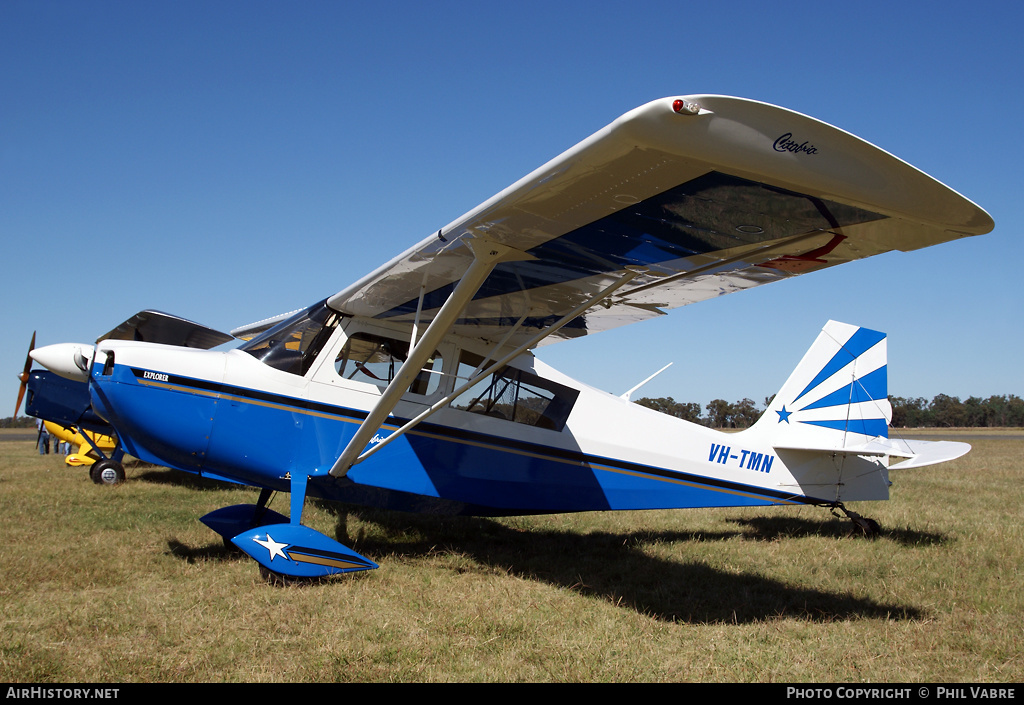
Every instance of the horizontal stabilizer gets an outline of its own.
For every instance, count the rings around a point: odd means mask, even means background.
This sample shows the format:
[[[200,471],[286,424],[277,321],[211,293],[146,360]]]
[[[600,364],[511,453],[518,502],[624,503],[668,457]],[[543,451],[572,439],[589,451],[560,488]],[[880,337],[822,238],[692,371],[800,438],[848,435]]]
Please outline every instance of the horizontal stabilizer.
[[[900,440],[899,443],[907,445],[913,454],[908,459],[897,464],[890,465],[890,469],[906,469],[926,466],[956,459],[964,455],[971,450],[970,444],[961,442],[941,441]]]
[[[889,468],[902,469],[920,467],[944,462],[958,458],[970,451],[972,446],[963,442],[908,440],[877,437],[865,443],[837,447],[826,444],[812,445],[775,445],[776,450],[790,450],[816,452],[838,455],[855,455],[869,457],[885,457],[904,458],[897,464],[892,464]]]

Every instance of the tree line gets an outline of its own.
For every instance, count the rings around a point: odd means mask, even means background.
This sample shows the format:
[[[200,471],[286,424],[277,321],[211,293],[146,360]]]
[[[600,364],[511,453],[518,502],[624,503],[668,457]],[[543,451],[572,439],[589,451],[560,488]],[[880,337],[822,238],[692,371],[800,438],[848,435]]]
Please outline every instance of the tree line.
[[[893,410],[892,427],[1024,427],[1024,399],[1015,395],[993,395],[986,399],[972,396],[963,401],[956,397],[940,394],[929,402],[923,398],[889,397]]]
[[[954,396],[939,394],[929,401],[924,398],[908,398],[888,396],[893,409],[892,427],[1024,427],[1024,399],[1016,395],[993,395],[986,399],[972,396],[963,401]],[[732,403],[719,399],[712,400],[703,408],[697,402],[677,402],[671,397],[637,399],[635,403],[678,418],[713,428],[747,428],[755,422],[772,401],[774,395],[765,399],[762,408],[748,398]],[[15,421],[10,416],[0,420],[0,428],[24,427],[35,428],[35,418],[21,416]]]
[[[0,419],[0,428],[27,428],[36,429],[36,418],[22,415],[16,418],[8,417]]]
[[[1024,427],[1024,399],[1015,395],[994,395],[986,399],[972,396],[962,402],[958,397],[940,394],[929,401],[924,398],[908,398],[889,396],[893,412],[892,427]],[[767,397],[760,409],[755,402],[748,398],[732,403],[719,399],[712,400],[702,409],[700,403],[675,401],[672,397],[652,398],[645,397],[637,400],[638,404],[675,417],[713,428],[746,428],[752,425],[769,405],[774,397]]]

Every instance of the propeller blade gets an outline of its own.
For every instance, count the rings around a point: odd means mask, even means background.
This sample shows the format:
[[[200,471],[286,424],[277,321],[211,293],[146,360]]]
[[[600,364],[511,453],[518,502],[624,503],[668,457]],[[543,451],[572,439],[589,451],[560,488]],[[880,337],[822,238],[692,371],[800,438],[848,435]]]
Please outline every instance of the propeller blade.
[[[18,395],[16,407],[14,414],[14,418],[16,419],[25,394],[32,364],[32,359],[30,355],[35,346],[36,337],[36,333],[34,330],[31,340],[23,371],[18,376],[21,382]]]

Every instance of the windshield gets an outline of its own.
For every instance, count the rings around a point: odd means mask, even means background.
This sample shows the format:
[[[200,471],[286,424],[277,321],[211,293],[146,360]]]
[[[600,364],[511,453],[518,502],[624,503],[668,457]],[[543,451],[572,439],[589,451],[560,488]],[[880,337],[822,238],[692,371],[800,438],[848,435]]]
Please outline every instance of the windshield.
[[[271,367],[300,376],[305,374],[341,319],[341,315],[329,308],[324,300],[289,318],[242,345],[238,349],[245,351]]]

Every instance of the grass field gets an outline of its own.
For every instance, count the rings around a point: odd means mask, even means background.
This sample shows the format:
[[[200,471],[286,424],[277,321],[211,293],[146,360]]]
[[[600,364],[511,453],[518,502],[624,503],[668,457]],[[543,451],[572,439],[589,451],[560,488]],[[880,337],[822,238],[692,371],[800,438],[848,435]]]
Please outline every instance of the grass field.
[[[304,521],[381,564],[381,569],[299,586],[273,587],[262,581],[253,561],[230,551],[196,519],[214,508],[255,500],[255,492],[199,481],[169,469],[128,465],[128,482],[115,488],[93,485],[84,470],[64,467],[59,456],[38,456],[31,440],[0,440],[0,534],[3,538],[0,637],[0,680],[10,682],[461,681],[1024,682],[1024,528],[1024,431],[971,433],[974,451],[954,463],[893,474],[892,501],[852,506],[881,523],[884,533],[876,541],[846,537],[848,524],[817,508],[686,510],[546,516],[497,520],[431,518],[310,502]],[[273,506],[287,512],[287,497],[279,496]]]

